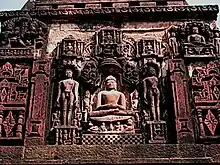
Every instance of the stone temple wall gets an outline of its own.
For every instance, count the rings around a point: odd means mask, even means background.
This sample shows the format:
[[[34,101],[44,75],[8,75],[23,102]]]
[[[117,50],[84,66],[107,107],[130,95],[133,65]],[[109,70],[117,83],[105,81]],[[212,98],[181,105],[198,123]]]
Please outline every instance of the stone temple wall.
[[[191,162],[203,163],[219,162],[220,122],[219,100],[220,94],[220,72],[219,68],[220,42],[220,31],[212,21],[216,20],[219,9],[216,5],[198,6],[188,6],[185,1],[162,1],[164,2],[138,0],[104,1],[37,1],[29,3],[23,8],[26,10],[0,12],[1,27],[0,44],[0,162],[4,164],[57,163],[66,164],[111,163],[109,164],[122,163],[129,164],[170,162],[185,163]]]

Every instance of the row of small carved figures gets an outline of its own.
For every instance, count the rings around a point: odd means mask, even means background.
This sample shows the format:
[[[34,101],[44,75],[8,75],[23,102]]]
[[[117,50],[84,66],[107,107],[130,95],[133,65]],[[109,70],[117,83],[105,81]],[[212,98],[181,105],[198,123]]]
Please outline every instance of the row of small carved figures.
[[[110,133],[111,132],[130,132],[134,131],[134,124],[132,119],[128,119],[126,124],[121,124],[120,121],[117,121],[117,123],[113,125],[114,124],[110,123],[108,129],[106,126],[105,122],[102,122],[101,126],[100,127],[96,126],[95,127],[90,120],[89,124],[89,128],[88,131],[91,132],[95,132],[99,133],[98,132],[102,133],[106,132]]]

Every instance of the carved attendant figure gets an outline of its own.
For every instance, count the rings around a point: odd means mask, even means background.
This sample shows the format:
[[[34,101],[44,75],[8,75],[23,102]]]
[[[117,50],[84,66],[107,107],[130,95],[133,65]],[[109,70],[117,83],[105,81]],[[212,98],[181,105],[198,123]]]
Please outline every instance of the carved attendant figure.
[[[216,50],[216,54],[218,54],[219,56],[220,52],[220,38],[219,31],[216,31],[215,34],[214,41],[214,45]]]
[[[74,80],[73,79],[73,74],[72,70],[68,69],[67,68],[66,73],[67,79],[63,80],[59,82],[58,91],[57,103],[60,108],[60,104],[61,106],[62,112],[63,125],[71,125],[72,112],[74,107],[78,105],[78,91],[79,83]],[[61,104],[60,103],[61,101]]]
[[[85,93],[84,100],[83,98],[84,107],[82,111],[83,115],[83,121],[86,122],[87,122],[88,111],[89,113],[91,109],[90,106],[91,106],[90,101],[90,97],[91,95],[89,90],[88,89]]]
[[[156,70],[153,66],[149,66],[148,69],[148,73],[147,77],[143,79],[144,94],[144,98],[145,104],[147,104],[149,107],[153,115],[153,120],[155,121],[159,121],[160,119],[160,109],[159,104],[160,92],[157,86],[158,84],[158,80]]]
[[[145,53],[150,54],[154,52],[153,46],[152,46],[151,42],[147,42],[147,43],[145,47]]]
[[[178,45],[176,37],[176,33],[175,32],[171,32],[169,40],[169,46],[171,47],[173,55],[175,56],[178,55]]]

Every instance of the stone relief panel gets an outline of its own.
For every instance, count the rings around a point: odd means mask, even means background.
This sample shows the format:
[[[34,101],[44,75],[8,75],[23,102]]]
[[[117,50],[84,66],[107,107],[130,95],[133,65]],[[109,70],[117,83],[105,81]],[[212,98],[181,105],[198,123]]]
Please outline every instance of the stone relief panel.
[[[167,143],[167,116],[172,115],[168,112],[167,107],[169,100],[166,95],[169,94],[169,84],[169,79],[174,84],[181,82],[177,88],[186,91],[188,88],[185,73],[180,69],[171,71],[171,78],[167,77],[170,63],[178,68],[178,61],[169,61],[169,59],[178,59],[194,57],[198,55],[213,57],[218,51],[218,29],[211,30],[205,23],[192,22],[180,25],[154,29],[142,29],[138,31],[107,27],[101,29],[93,32],[89,31],[79,32],[77,28],[68,32],[71,36],[62,39],[58,46],[58,53],[56,57],[59,64],[56,71],[56,75],[60,82],[66,80],[61,75],[69,69],[76,70],[71,72],[71,79],[78,83],[78,93],[74,92],[74,98],[78,97],[78,108],[74,109],[71,104],[70,106],[73,112],[70,124],[66,123],[65,130],[60,131],[61,126],[64,128],[62,121],[64,109],[58,106],[52,109],[59,109],[52,118],[54,124],[52,127],[56,132],[56,144],[64,144],[67,134],[71,142],[65,144],[90,144],[91,141],[99,136],[103,138],[102,134],[120,134],[120,137],[127,133],[131,133],[138,136],[141,131],[145,139],[139,143]],[[176,127],[185,131],[186,135],[192,133],[188,110],[188,103],[186,103],[184,111],[180,113],[181,109],[176,109],[175,115],[183,113],[186,115],[179,115]],[[180,100],[188,97],[181,97],[177,93],[173,93],[175,98]],[[183,140],[181,133],[178,134],[179,141]],[[214,119],[209,112],[207,117]],[[213,91],[217,93],[216,87]],[[198,96],[193,96],[196,100]],[[204,55],[203,50],[207,52]]]
[[[146,39],[146,33],[140,35],[143,37],[135,38],[119,29],[115,28],[106,27],[93,33],[83,32],[80,39],[75,36],[76,31],[70,36],[65,38],[58,44],[54,70],[54,75],[56,80],[54,83],[54,102],[56,102],[52,108],[52,122],[51,131],[55,137],[54,143],[59,145],[82,144],[89,144],[99,136],[105,145],[109,139],[104,139],[103,134],[106,134],[114,139],[116,134],[123,139],[125,134],[130,141],[134,140],[137,144],[148,143],[166,143],[166,122],[161,118],[160,101],[159,76],[162,57],[162,45],[160,40],[151,37]],[[147,100],[145,108],[142,105],[144,98]],[[144,138],[141,138],[141,131],[145,132]],[[148,42],[152,45],[148,51]],[[144,72],[141,70],[145,70],[145,76],[140,76]],[[74,105],[77,98],[78,104]],[[83,38],[84,34],[88,36]],[[145,91],[143,96],[142,91]]]
[[[38,48],[42,47],[43,45],[43,43],[47,34],[47,25],[40,21],[36,19],[34,19],[27,17],[17,17],[19,18],[14,18],[4,22],[3,23],[1,29],[2,27],[1,38],[1,46],[4,47],[10,48],[21,47],[29,47],[34,45],[35,46]]]
[[[28,90],[30,66],[28,64],[22,63],[17,63],[1,62],[0,73],[0,108],[1,106],[0,113],[0,139],[3,140],[7,140],[16,139],[23,140],[24,136],[25,125],[25,114],[28,102]]]
[[[206,138],[211,139],[215,137],[215,136],[219,136],[219,62],[217,61],[215,62],[211,62],[207,63],[203,62],[195,64],[189,66],[189,70],[191,70],[192,96],[193,94],[194,102],[195,113],[197,117],[198,132],[197,132],[201,139]]]

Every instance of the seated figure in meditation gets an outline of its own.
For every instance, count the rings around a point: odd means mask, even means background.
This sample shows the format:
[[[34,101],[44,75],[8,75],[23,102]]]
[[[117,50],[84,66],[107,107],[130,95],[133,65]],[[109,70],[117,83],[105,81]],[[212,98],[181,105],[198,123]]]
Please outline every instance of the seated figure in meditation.
[[[99,126],[99,131],[90,128],[89,132],[98,133],[106,133],[106,132],[111,133],[115,133],[115,132],[119,133],[124,133],[124,129],[118,128],[117,127],[118,124],[121,128],[120,123],[128,123],[126,127],[130,127],[125,130],[125,132],[133,133],[134,131],[134,124],[133,119],[135,115],[135,111],[130,110],[126,110],[126,100],[125,95],[121,92],[117,91],[117,87],[116,78],[110,75],[111,76],[106,77],[104,84],[105,85],[105,89],[99,92],[97,98],[97,105],[95,110],[89,112],[89,120],[93,120],[92,121],[95,125]],[[133,122],[132,123],[127,122],[128,120]],[[118,129],[116,131],[115,128],[116,128]]]
[[[125,95],[122,93],[118,91],[117,92],[117,87],[116,78],[112,76],[108,76],[105,80],[105,88],[106,90],[99,92],[98,95],[97,110],[112,109],[112,108],[117,109],[124,110],[126,109],[125,105],[126,107]]]
[[[117,87],[116,78],[110,75],[111,76],[106,77],[105,82],[105,90],[101,91],[98,93],[97,102],[97,107],[95,111],[90,112],[90,116],[96,116],[113,115],[129,115],[133,114],[133,111],[130,111],[126,110],[126,102],[125,95],[121,92],[117,91]]]
[[[196,45],[205,45],[206,43],[205,39],[201,34],[200,36],[198,27],[194,26],[192,30],[193,32],[193,34],[189,35],[187,40],[188,40],[189,43],[192,43]]]
[[[192,34],[188,36],[187,41],[187,43],[184,43],[184,47],[186,54],[194,55],[196,54],[203,55],[201,54],[209,55],[213,55],[214,44],[213,46],[213,44],[206,41],[205,37],[199,34],[199,28],[197,26],[193,26],[195,27],[192,27]],[[196,49],[193,48],[197,47],[196,48]]]

